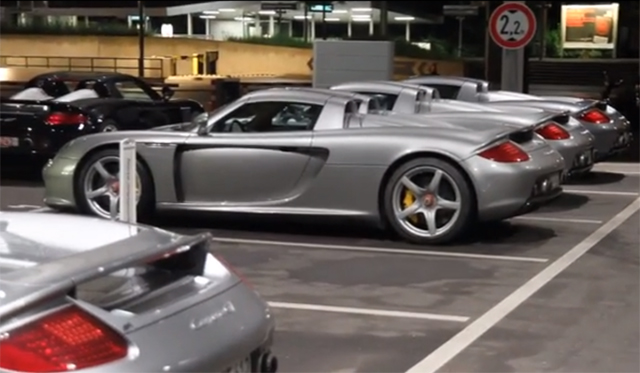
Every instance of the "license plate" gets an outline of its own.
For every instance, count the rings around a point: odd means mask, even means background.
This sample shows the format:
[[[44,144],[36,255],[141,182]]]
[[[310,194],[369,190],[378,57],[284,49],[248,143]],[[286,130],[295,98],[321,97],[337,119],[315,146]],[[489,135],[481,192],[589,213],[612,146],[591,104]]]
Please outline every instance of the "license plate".
[[[3,148],[15,147],[19,146],[19,139],[15,137],[0,137],[0,147]]]
[[[226,370],[225,373],[251,373],[251,361],[249,357],[248,357],[231,367]]]
[[[585,165],[591,165],[593,162],[593,150],[590,150],[584,153],[585,162]]]

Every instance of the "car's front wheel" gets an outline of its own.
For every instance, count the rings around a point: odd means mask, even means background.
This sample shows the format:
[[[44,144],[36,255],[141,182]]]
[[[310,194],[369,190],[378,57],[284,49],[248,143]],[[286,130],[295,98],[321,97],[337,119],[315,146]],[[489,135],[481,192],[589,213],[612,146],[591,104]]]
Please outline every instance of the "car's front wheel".
[[[115,219],[119,213],[120,194],[119,165],[120,158],[118,149],[109,148],[95,153],[82,162],[79,169],[79,175],[75,181],[75,186],[77,205],[81,213],[99,216],[99,217]],[[138,160],[136,166],[136,175],[135,175],[137,214],[141,219],[147,217],[153,209],[154,201],[152,179],[146,167]]]
[[[419,158],[407,162],[396,169],[389,179],[384,191],[384,201],[383,212],[390,227],[400,236],[407,241],[417,244],[443,244],[459,238],[474,218],[474,195],[469,184],[462,173],[456,167],[445,161],[434,158]]]

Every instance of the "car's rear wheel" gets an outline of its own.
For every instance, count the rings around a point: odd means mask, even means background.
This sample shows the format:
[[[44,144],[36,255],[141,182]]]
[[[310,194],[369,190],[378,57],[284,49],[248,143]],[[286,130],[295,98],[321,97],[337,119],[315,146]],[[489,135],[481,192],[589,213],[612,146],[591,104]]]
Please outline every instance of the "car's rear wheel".
[[[97,152],[81,163],[79,175],[75,182],[75,186],[78,209],[85,214],[95,215],[104,218],[116,218],[119,213],[120,188],[119,177],[119,150],[110,148]],[[137,214],[141,219],[147,217],[152,212],[154,203],[154,196],[152,180],[147,168],[137,159],[136,170],[136,192]]]
[[[389,179],[384,191],[384,201],[383,212],[390,227],[400,236],[407,241],[418,244],[443,244],[459,238],[463,232],[469,225],[473,219],[474,205],[474,199],[471,187],[464,176],[456,167],[445,161],[434,158],[418,158],[405,163],[396,169]]]
[[[112,120],[105,120],[100,126],[99,131],[102,132],[113,132],[117,131],[121,128],[120,127],[117,122],[116,122]]]

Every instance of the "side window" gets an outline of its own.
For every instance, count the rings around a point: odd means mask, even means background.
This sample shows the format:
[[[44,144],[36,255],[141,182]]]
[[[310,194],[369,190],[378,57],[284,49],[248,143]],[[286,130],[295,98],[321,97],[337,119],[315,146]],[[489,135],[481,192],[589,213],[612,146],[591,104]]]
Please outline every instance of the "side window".
[[[245,104],[214,124],[211,132],[283,132],[311,130],[315,124],[322,110],[322,105],[284,101],[271,101],[269,102],[257,102]]]
[[[364,92],[358,92],[361,94],[369,96],[375,99],[379,106],[382,110],[392,111],[398,97],[398,95],[380,93]]]
[[[440,96],[440,98],[447,99],[453,99],[457,98],[457,96],[460,90],[460,86],[446,85],[427,85],[427,86],[432,88],[437,89]]]
[[[143,101],[153,101],[153,99],[144,87],[139,84],[138,82],[130,80],[122,80],[114,83],[114,87],[120,94],[124,99]]]

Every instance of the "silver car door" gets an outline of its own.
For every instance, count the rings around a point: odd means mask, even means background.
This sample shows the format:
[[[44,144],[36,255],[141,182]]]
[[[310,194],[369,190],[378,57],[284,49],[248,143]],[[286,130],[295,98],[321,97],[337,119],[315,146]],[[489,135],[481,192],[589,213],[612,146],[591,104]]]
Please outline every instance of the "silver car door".
[[[190,137],[181,156],[179,176],[185,202],[235,206],[239,204],[252,205],[277,204],[295,197],[297,184],[308,163],[310,156],[312,136],[312,129],[322,109],[319,105],[270,100],[272,101],[251,101],[246,103],[214,123],[208,133]]]

